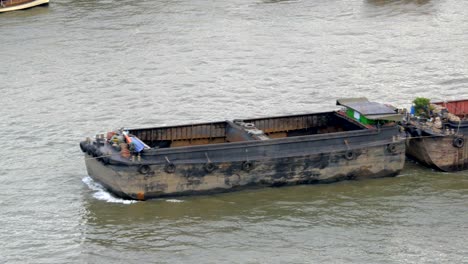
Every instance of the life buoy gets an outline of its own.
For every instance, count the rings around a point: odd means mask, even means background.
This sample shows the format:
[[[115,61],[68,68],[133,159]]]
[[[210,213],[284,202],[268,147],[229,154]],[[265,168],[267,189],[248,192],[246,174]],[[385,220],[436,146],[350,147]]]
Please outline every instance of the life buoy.
[[[205,171],[209,173],[214,171],[216,168],[216,167],[213,163],[209,162],[205,164],[204,165],[203,167]]]
[[[453,146],[457,148],[462,148],[464,145],[464,138],[462,137],[455,137],[453,141]]]
[[[392,144],[387,144],[387,147],[386,148],[389,153],[396,153],[397,149],[395,144],[391,143]]]
[[[150,171],[150,167],[147,165],[140,165],[138,168],[138,172],[142,174],[148,174]]]
[[[174,173],[176,169],[176,166],[172,163],[167,163],[164,169],[167,173]]]
[[[355,159],[356,154],[355,153],[355,152],[351,150],[347,150],[344,155],[344,158],[348,160],[352,160]]]
[[[246,161],[242,163],[242,168],[243,170],[248,172],[249,171],[253,169],[254,165],[253,163],[249,161]]]

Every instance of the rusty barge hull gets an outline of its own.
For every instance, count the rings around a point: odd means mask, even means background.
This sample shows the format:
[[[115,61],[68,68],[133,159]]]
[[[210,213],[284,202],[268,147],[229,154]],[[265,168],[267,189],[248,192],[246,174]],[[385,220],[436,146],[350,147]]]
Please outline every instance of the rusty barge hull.
[[[407,150],[406,151],[408,157],[424,165],[437,170],[449,172],[467,170],[468,168],[468,144],[465,143],[468,139],[468,123],[461,124],[447,124],[447,128],[453,129],[454,133],[452,134],[445,134],[433,133],[432,131],[418,130],[416,125],[405,125],[409,135],[406,141]]]
[[[160,127],[140,129],[130,129],[129,132],[147,143],[152,148],[141,152],[139,160],[122,158],[109,144],[96,141],[89,143],[85,155],[88,174],[107,189],[119,197],[142,200],[161,197],[225,192],[248,188],[333,182],[343,180],[395,176],[402,170],[405,159],[405,141],[399,137],[399,130],[397,126],[384,127],[371,129],[336,112],[322,113],[219,122],[168,127]],[[107,159],[98,158],[101,153],[111,154],[111,158]]]
[[[404,125],[408,135],[406,142],[407,149],[406,152],[408,157],[424,165],[437,170],[448,172],[468,170],[468,145],[466,141],[468,140],[468,100],[455,100],[444,102],[435,102],[434,104],[446,107],[449,112],[452,113],[460,118],[460,122],[446,121],[442,123],[442,128],[434,130],[427,126],[427,122],[423,123],[415,121],[409,121]]]
[[[465,170],[468,169],[468,146],[466,143],[461,148],[454,146],[454,141],[459,138],[466,140],[466,136],[462,137],[458,136],[450,136],[432,137],[428,136],[427,138],[409,138],[407,141],[407,153],[408,157],[434,169],[448,172]]]

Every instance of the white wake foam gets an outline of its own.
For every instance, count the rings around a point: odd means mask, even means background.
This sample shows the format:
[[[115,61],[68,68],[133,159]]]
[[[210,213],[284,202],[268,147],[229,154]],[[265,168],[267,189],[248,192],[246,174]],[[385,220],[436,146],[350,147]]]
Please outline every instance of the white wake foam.
[[[94,191],[93,196],[94,198],[111,203],[132,204],[138,202],[135,200],[127,200],[115,197],[111,193],[107,192],[103,186],[93,180],[91,177],[87,176],[82,179],[83,183],[85,183],[88,187]]]
[[[173,199],[167,199],[164,201],[169,202],[176,203],[180,203],[185,202],[183,200]]]

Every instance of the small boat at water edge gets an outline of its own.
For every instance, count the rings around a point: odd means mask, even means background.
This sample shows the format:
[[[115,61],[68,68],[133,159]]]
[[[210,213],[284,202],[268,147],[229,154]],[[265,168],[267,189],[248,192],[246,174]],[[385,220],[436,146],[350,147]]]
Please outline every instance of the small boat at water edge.
[[[468,169],[468,145],[466,141],[468,138],[468,99],[442,102],[434,102],[426,106],[422,112],[416,113],[407,119],[403,124],[408,135],[406,143],[407,147],[407,155],[411,158],[429,167],[439,170],[448,172],[466,170]]]
[[[43,5],[47,5],[49,2],[49,0],[0,0],[0,13],[3,12],[12,11],[31,8],[36,6]]]
[[[114,194],[122,198],[142,200],[161,197],[224,192],[255,187],[277,186],[318,183],[328,183],[343,180],[396,176],[403,168],[405,157],[405,141],[397,122],[402,119],[402,115],[396,113],[396,109],[382,104],[371,102],[364,98],[338,100],[337,104],[344,108],[338,111],[214,122],[173,126],[130,129],[124,129],[97,135],[94,139],[88,138],[80,143],[80,148],[84,152],[86,168],[90,177]]]

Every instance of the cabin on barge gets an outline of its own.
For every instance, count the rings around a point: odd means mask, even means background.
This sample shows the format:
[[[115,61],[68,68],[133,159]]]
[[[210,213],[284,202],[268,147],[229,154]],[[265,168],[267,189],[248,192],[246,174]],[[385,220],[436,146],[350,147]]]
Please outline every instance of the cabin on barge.
[[[172,126],[121,130],[98,135],[93,139],[88,138],[79,144],[85,155],[85,161],[88,173],[92,178],[114,194],[123,198],[142,200],[161,197],[232,191],[251,187],[276,186],[315,183],[327,183],[342,180],[395,176],[402,170],[405,159],[405,145],[396,121],[401,120],[402,116],[396,113],[394,108],[362,98],[336,101],[346,109],[338,111],[204,123]]]
[[[468,99],[458,100],[439,102],[434,102],[427,107],[428,111],[422,116],[417,114],[409,118],[403,123],[408,136],[406,143],[407,147],[407,155],[411,158],[429,167],[442,171],[448,172],[466,170],[468,169],[468,144],[465,143],[468,138]]]

